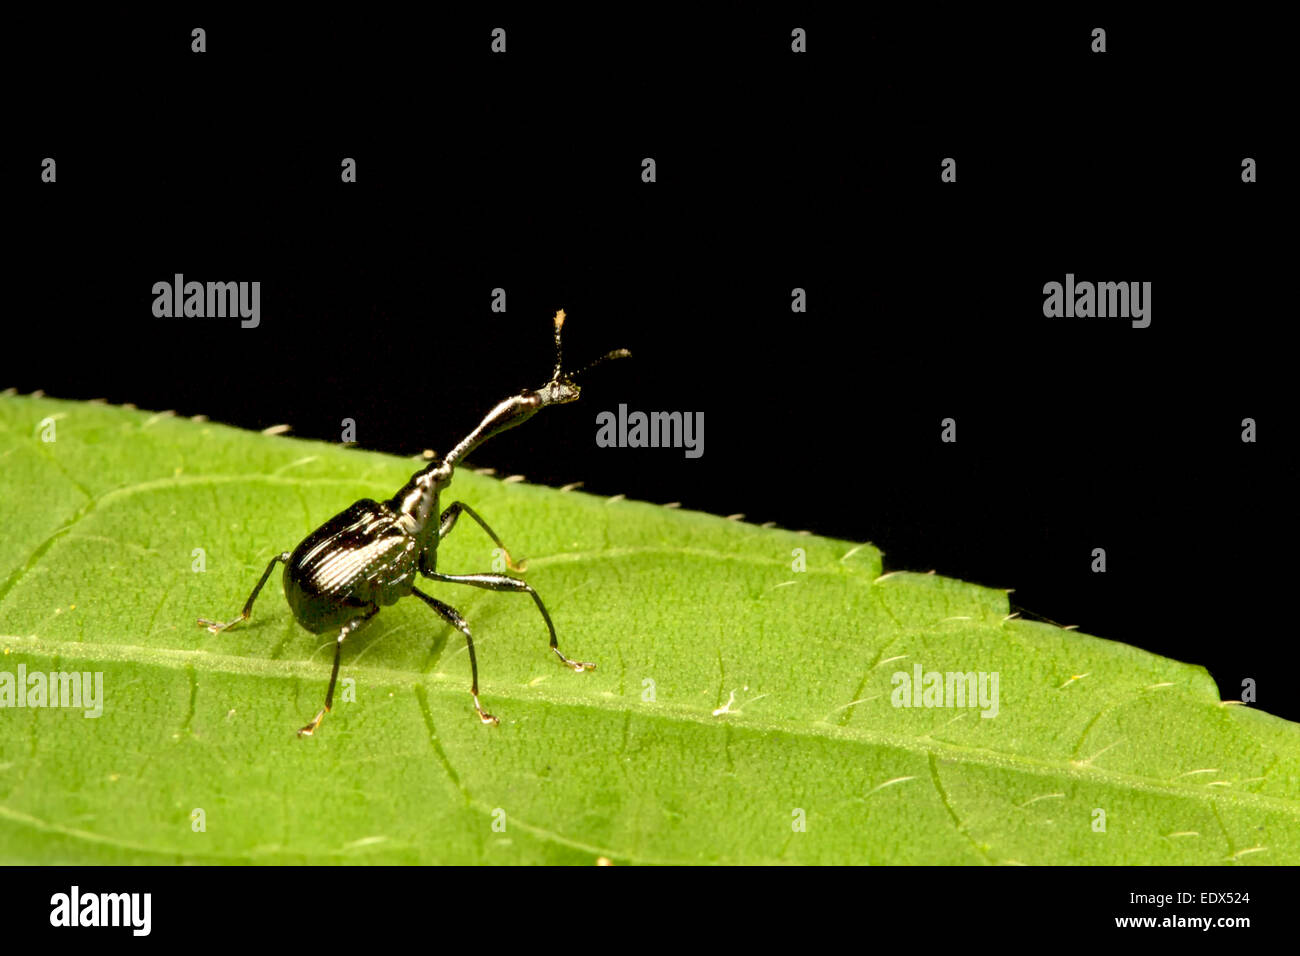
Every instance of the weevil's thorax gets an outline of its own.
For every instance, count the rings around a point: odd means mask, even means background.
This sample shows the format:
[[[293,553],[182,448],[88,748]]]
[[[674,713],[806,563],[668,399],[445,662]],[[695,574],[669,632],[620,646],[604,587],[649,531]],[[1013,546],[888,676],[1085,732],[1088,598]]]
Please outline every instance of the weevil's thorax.
[[[451,483],[452,469],[446,462],[439,461],[431,464],[414,475],[385,505],[398,515],[398,525],[418,540],[421,548],[433,540],[435,545],[438,528],[440,492]]]

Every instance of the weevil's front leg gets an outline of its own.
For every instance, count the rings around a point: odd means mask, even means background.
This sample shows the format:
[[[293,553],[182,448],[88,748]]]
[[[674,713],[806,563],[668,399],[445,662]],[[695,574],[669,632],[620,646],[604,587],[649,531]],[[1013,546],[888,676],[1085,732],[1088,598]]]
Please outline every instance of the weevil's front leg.
[[[438,535],[439,540],[446,537],[455,526],[460,513],[464,512],[478,524],[504,553],[507,569],[522,574],[527,563],[525,559],[518,564],[513,561],[508,550],[497,534],[492,529],[471,507],[461,502],[454,502],[441,514]]]
[[[433,572],[425,575],[431,579],[451,583],[458,583],[495,591],[526,592],[530,594],[544,619],[549,632],[550,647],[563,663],[578,672],[595,669],[595,663],[570,659],[559,650],[556,633],[548,612],[535,590],[525,582],[505,575],[485,573],[456,575]]]
[[[465,636],[471,668],[471,693],[476,711],[483,723],[495,725],[499,723],[498,718],[484,711],[481,706],[478,696],[478,683],[476,657],[470,629],[458,611],[450,606],[412,587],[412,593],[426,603],[437,613]]]
[[[291,556],[290,552],[286,551],[272,558],[261,577],[249,596],[240,615],[228,622],[222,623],[202,618],[198,618],[198,625],[205,627],[211,632],[215,634],[249,619],[253,605],[260,591],[267,581],[275,565],[280,562],[287,563]]]
[[[342,645],[346,637],[359,626],[378,613],[379,607],[374,605],[364,616],[354,619],[343,626],[337,638],[334,655],[332,671],[323,709],[319,711],[311,723],[298,730],[298,736],[312,736],[321,723],[325,714],[331,710],[333,697],[339,669]]]

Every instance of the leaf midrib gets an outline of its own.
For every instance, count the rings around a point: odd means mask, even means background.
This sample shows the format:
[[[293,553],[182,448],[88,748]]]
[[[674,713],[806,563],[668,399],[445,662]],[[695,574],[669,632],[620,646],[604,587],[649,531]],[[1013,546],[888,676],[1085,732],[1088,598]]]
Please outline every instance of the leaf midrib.
[[[731,715],[725,722],[713,717],[711,711],[696,711],[659,704],[654,711],[634,711],[616,704],[617,696],[607,692],[601,697],[576,697],[538,692],[523,694],[514,686],[481,683],[480,691],[496,698],[522,702],[587,707],[656,720],[685,721],[713,727],[733,726],[737,730],[836,740],[898,750],[964,763],[1033,774],[1054,779],[1070,778],[1148,792],[1283,811],[1300,820],[1300,800],[1247,791],[1212,789],[1089,765],[1083,766],[941,741],[931,737],[910,737],[819,722],[801,723]],[[131,645],[60,642],[0,635],[0,644],[47,658],[118,662],[268,678],[328,679],[331,667],[306,661],[283,661],[212,653],[207,651],[152,648]],[[442,673],[414,675],[407,671],[368,667],[367,674],[383,686],[424,687],[446,695],[466,696],[464,678]]]

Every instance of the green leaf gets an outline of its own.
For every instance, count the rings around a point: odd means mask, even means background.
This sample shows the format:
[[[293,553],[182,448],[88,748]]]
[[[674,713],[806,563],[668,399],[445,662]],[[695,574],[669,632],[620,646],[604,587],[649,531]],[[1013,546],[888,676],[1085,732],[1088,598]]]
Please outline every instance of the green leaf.
[[[613,863],[1300,863],[1300,725],[1223,701],[1205,670],[1073,631],[1009,619],[1006,593],[931,575],[882,572],[875,547],[761,528],[712,516],[457,473],[453,497],[472,504],[528,563],[526,576],[548,604],[566,653],[599,662],[598,671],[575,675],[548,653],[543,622],[527,597],[429,583],[428,590],[462,610],[476,636],[484,705],[502,718],[499,728],[481,726],[470,705],[468,660],[462,639],[414,599],[386,609],[345,643],[341,678],[355,681],[355,701],[338,701],[314,739],[294,736],[323,702],[333,643],[296,625],[273,575],[248,623],[214,637],[195,618],[234,616],[269,559],[358,498],[390,496],[418,466],[408,460],[109,406],[12,396],[0,398],[0,672],[102,672],[102,716],[69,707],[0,708],[0,861],[12,863],[306,862]],[[997,716],[969,707],[893,707],[894,674],[923,671],[997,673]],[[489,570],[493,544],[472,522],[462,522],[439,550],[440,571]]]

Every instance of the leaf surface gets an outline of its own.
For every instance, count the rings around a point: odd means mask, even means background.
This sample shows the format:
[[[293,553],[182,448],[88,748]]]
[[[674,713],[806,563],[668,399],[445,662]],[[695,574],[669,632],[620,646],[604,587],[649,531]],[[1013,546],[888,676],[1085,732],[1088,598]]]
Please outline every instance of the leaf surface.
[[[528,597],[426,582],[424,589],[461,610],[475,634],[483,701],[502,725],[481,727],[472,709],[464,641],[417,600],[386,608],[345,643],[338,699],[315,739],[294,736],[323,703],[333,643],[296,625],[273,574],[248,623],[214,637],[194,619],[234,617],[268,560],[360,497],[388,498],[418,466],[414,461],[113,406],[0,396],[0,673],[103,673],[103,715],[69,707],[0,708],[0,862],[75,863],[616,863],[1300,863],[1300,725],[1221,700],[1206,670],[1084,634],[1008,618],[1007,593],[928,574],[882,573],[878,549],[647,504],[496,480],[459,469],[449,499],[469,502],[502,536],[549,607],[566,653],[600,663],[595,673],[573,674],[547,651],[545,627]],[[896,674],[997,673],[997,716],[972,706],[896,707]],[[439,549],[440,571],[489,571],[493,542],[465,520]]]

